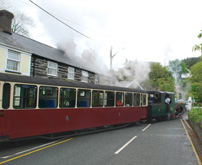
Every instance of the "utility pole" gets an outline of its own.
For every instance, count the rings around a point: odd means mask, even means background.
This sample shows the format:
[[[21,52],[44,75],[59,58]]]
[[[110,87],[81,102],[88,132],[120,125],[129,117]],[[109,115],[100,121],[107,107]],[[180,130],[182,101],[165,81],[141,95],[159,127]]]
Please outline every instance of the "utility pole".
[[[119,49],[116,53],[112,55],[112,45],[110,48],[110,71],[112,71],[112,62],[113,56],[114,58],[116,54],[121,50],[126,49],[124,48]]]
[[[112,57],[113,59],[112,52],[112,45],[110,48],[110,72],[112,69]]]

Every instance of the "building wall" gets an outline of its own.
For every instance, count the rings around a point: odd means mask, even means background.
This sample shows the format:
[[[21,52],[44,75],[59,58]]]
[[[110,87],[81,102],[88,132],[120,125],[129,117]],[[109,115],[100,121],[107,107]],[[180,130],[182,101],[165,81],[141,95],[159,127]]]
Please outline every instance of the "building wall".
[[[1,57],[0,64],[0,72],[4,72],[6,67],[6,49],[4,49],[0,47],[0,59]]]
[[[32,54],[31,63],[31,72],[30,76],[37,77],[47,77],[47,60],[43,59],[45,58],[36,57],[33,55]]]
[[[21,50],[16,49],[7,47],[3,45],[0,45],[0,72],[9,72],[14,74],[18,74],[30,76],[30,68],[31,58],[31,54],[23,51]],[[14,51],[19,53],[20,54],[20,58],[19,69],[18,71],[12,71],[7,69],[7,62],[8,54],[8,50]]]
[[[51,76],[47,74],[48,62],[50,60],[40,57],[41,56],[32,55],[31,62],[31,76],[36,77],[43,77],[54,78],[62,80],[75,81],[81,81],[82,73],[82,69],[73,67],[75,68],[74,76],[74,80],[68,80],[68,68],[69,66],[65,64],[61,63],[57,63],[58,65],[57,76]],[[94,84],[95,82],[95,74],[91,72],[88,72],[89,76],[88,81],[88,83],[90,83]],[[53,60],[52,62],[54,62]]]

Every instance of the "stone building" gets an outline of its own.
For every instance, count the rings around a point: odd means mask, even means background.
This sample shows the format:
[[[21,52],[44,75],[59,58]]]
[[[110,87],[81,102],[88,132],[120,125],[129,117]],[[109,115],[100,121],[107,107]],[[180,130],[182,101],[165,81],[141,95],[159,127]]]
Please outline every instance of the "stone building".
[[[50,78],[54,78],[63,80],[74,81],[79,81],[88,83],[99,84],[99,76],[94,72],[90,69],[85,66],[81,66],[81,64],[79,64],[74,60],[68,57],[64,52],[60,50],[49,46],[24,36],[11,32],[11,23],[13,18],[13,14],[5,10],[1,10],[0,13],[0,68],[0,72],[4,72],[24,75],[36,77]]]

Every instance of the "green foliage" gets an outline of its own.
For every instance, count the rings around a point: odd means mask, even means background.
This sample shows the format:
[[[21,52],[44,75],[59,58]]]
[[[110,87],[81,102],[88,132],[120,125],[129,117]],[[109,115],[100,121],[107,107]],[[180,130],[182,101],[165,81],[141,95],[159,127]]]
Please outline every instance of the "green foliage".
[[[202,61],[201,60],[200,57],[193,57],[191,58],[187,58],[181,61],[185,64],[185,65],[187,69],[189,69],[198,62]]]
[[[191,90],[196,101],[197,102],[199,103],[200,101],[202,104],[202,94],[201,96],[202,90],[202,83],[195,82],[191,84]]]
[[[198,45],[195,44],[192,49],[192,51],[195,51],[200,50],[202,54],[202,43]],[[202,31],[201,29],[201,33],[199,33],[197,37],[200,39],[201,37],[202,39]]]
[[[178,59],[177,59],[173,61],[170,61],[168,66],[168,70],[172,72],[172,73],[175,77],[177,79],[181,79],[182,74],[190,73],[189,72],[189,71],[186,67],[185,63],[181,61]]]
[[[201,29],[201,33],[196,37],[201,38],[202,38],[202,31]]]
[[[159,80],[158,78],[159,84],[159,89],[162,91],[166,91],[173,92],[175,88],[174,85],[174,79],[170,78],[170,80],[167,79],[169,78],[160,78]]]
[[[150,89],[151,87],[154,91],[155,90],[170,91],[173,92],[174,90],[174,79],[172,77],[171,72],[170,72],[165,68],[167,67],[163,67],[160,63],[151,63],[150,67],[151,69],[150,73],[149,74],[149,79]]]
[[[188,112],[189,119],[196,123],[200,125],[202,129],[202,109],[200,108],[194,108],[196,109],[192,109],[192,110]]]
[[[167,71],[166,67],[164,67],[159,63],[151,63],[151,67],[150,65],[151,70],[149,74],[149,78],[151,79],[166,78],[172,75],[171,74],[169,71]]]
[[[191,72],[192,76],[191,80],[194,82],[202,82],[202,71],[201,73],[202,67],[202,61],[197,63],[191,67]]]
[[[182,70],[181,69],[181,74],[185,74],[190,72],[189,71],[186,67],[186,65],[182,60],[180,65]]]

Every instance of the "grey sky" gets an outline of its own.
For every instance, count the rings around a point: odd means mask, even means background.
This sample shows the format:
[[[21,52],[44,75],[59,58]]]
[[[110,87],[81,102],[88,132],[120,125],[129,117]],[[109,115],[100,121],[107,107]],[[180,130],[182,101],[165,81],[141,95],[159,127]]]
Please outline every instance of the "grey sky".
[[[13,7],[25,12],[35,20],[36,26],[30,29],[31,34],[34,39],[49,45],[55,46],[62,42],[63,43],[68,42],[73,40],[76,45],[76,55],[80,56],[84,50],[89,49],[95,50],[97,54],[106,64],[109,68],[109,56],[110,46],[113,46],[113,53],[124,47],[125,49],[119,52],[113,60],[113,68],[121,67],[126,58],[132,61],[136,60],[141,61],[152,61],[161,62],[161,64],[168,64],[169,60],[200,56],[200,52],[192,52],[192,46],[201,42],[197,37],[197,36],[202,28],[202,12],[201,8],[202,4],[201,0],[144,0],[84,0],[56,0],[32,0],[36,3],[60,19],[79,31],[92,38],[92,40],[84,37],[60,23],[39,9],[27,0],[7,0]]]

